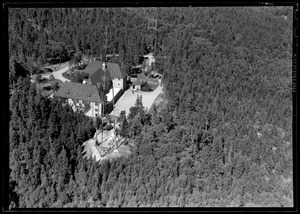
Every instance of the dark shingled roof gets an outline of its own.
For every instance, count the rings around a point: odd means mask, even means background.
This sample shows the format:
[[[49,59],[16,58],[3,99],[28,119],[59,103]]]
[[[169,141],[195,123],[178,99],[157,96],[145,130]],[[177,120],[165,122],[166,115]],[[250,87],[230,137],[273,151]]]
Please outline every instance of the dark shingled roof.
[[[126,77],[126,72],[122,69],[120,68],[119,64],[115,63],[107,63],[107,66],[110,72],[112,78],[116,78],[123,79]]]
[[[103,85],[104,83],[103,78],[105,75],[104,76],[104,71],[101,69],[98,70],[91,74],[89,78],[90,78],[92,84],[95,85],[99,85],[96,83],[100,83],[100,85]]]
[[[95,85],[85,84],[83,84],[71,82],[65,82],[60,88],[54,95],[56,97],[68,98],[82,100],[92,102],[102,102],[102,99],[103,101],[105,96],[102,91],[101,93],[100,91],[100,96],[97,88]]]
[[[83,72],[87,74],[89,74],[89,76],[90,76],[96,71],[102,68],[102,63],[99,61],[91,61],[88,66],[87,66]]]
[[[147,81],[150,79],[142,73],[137,75],[139,76],[137,78],[141,81]]]
[[[104,85],[104,82],[110,81],[111,79],[111,75],[110,71],[107,70],[105,71],[102,70],[102,65],[100,61],[92,61],[86,68],[83,72],[89,75],[89,79],[91,80],[91,83],[99,88],[99,87]]]

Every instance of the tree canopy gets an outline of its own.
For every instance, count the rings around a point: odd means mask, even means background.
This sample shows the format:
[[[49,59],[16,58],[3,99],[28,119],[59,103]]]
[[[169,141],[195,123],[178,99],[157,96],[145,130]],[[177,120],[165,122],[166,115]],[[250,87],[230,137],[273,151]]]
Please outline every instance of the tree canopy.
[[[103,8],[32,8],[24,9],[14,8],[9,10],[9,48],[11,62],[10,71],[11,92],[10,101],[10,196],[11,207],[222,207],[293,207],[292,116],[292,45],[292,7],[219,7],[183,8],[158,8],[157,13],[159,19],[156,37],[148,30],[143,9],[111,8],[108,13]],[[81,144],[94,135],[96,126],[90,119],[72,110],[57,100],[42,98],[26,74],[30,68],[30,56],[36,63],[56,60],[63,61],[73,57],[73,53],[100,55],[104,36],[102,32],[106,23],[109,27],[108,51],[119,54],[126,65],[135,65],[140,54],[146,53],[146,47],[156,39],[156,55],[163,57],[160,67],[163,76],[162,83],[167,103],[161,107],[154,106],[148,111],[143,106],[143,97],[139,97],[127,116],[123,111],[118,119],[120,124],[118,134],[127,137],[134,146],[130,156],[104,161],[99,164],[92,160],[83,159]],[[13,62],[17,62],[21,67],[14,66]]]

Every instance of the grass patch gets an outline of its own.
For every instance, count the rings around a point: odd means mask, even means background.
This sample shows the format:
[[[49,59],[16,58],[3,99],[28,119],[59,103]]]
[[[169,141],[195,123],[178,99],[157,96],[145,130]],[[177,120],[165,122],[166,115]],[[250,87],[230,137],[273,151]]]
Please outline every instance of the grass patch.
[[[49,91],[45,90],[41,90],[41,96],[46,97],[50,96],[53,92],[54,94],[54,90],[47,90]]]
[[[65,71],[67,72],[62,73],[62,76],[67,79],[70,80],[71,76],[71,72],[73,71],[69,70]]]
[[[153,92],[159,85],[158,81],[157,83],[152,84],[154,83],[148,83],[148,84]]]

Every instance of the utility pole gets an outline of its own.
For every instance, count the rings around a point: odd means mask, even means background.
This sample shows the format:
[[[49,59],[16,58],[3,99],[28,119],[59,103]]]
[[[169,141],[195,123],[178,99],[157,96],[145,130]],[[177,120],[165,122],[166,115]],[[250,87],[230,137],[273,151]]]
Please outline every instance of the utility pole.
[[[152,29],[157,30],[157,7],[153,8],[150,8],[150,13],[148,17],[148,29]]]
[[[106,24],[105,27],[105,40],[104,49],[104,53],[102,53],[102,63],[105,63],[106,61],[106,56],[108,44],[108,36],[107,38],[108,32],[108,28]],[[101,143],[103,143],[103,127],[104,129],[103,124],[104,113],[105,103],[105,98],[106,94],[105,96],[106,86],[106,77],[103,82],[103,91],[104,95],[103,106],[102,123],[102,130],[101,139]],[[107,16],[108,14],[108,8],[106,8]],[[106,75],[106,71],[104,69],[104,75]]]
[[[105,102],[103,98],[103,104],[101,118],[102,125],[101,132],[101,145],[103,142],[103,130],[104,126],[103,128],[103,122],[104,114]],[[104,85],[105,87],[105,82]]]
[[[157,13],[157,7],[153,7],[155,8],[150,8],[150,13],[148,17],[148,30],[154,29],[153,30],[155,31],[154,40],[154,52],[156,51],[157,35],[157,29],[158,21],[157,16],[158,18]]]
[[[108,28],[106,24],[105,27],[105,59],[106,61],[106,57],[108,45]],[[113,101],[112,112],[114,109],[114,85],[112,85]],[[108,12],[108,8],[106,8],[107,16],[109,19],[108,15],[109,16]],[[114,121],[114,132],[115,130],[115,119]]]
[[[106,24],[105,29],[105,43],[104,47],[105,51],[105,58],[106,60],[106,56],[108,45],[108,35],[107,37],[108,33],[108,28]]]
[[[154,8],[150,8],[150,15],[148,17],[148,30],[154,29],[152,30],[154,30],[154,46],[153,50],[155,54],[157,50],[157,29],[158,21],[157,16],[158,18],[157,12],[158,8],[156,7]],[[151,71],[152,75],[155,71],[155,60],[153,63],[152,72]]]

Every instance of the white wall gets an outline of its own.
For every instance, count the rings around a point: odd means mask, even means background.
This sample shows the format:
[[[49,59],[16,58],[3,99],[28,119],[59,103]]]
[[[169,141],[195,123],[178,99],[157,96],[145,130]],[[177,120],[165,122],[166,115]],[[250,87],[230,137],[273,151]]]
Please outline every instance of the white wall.
[[[101,109],[102,107],[101,103],[90,102],[90,109],[84,114],[88,116],[95,117],[97,115],[101,115]],[[83,101],[81,100],[77,100],[76,102],[73,100],[69,98],[67,102],[73,109],[75,111],[76,109],[80,110],[80,109],[84,110],[85,105]]]
[[[98,103],[92,102],[91,101],[90,106],[91,107],[88,112],[85,113],[85,115],[93,117],[96,117],[97,115],[100,116],[101,114],[102,107],[101,103]]]
[[[113,87],[115,88],[119,88],[124,89],[124,85],[125,87],[124,83],[124,79],[121,79],[115,78],[111,81],[113,81]]]
[[[131,89],[134,90],[140,90],[141,89],[140,85],[135,85],[133,86],[132,84]]]

